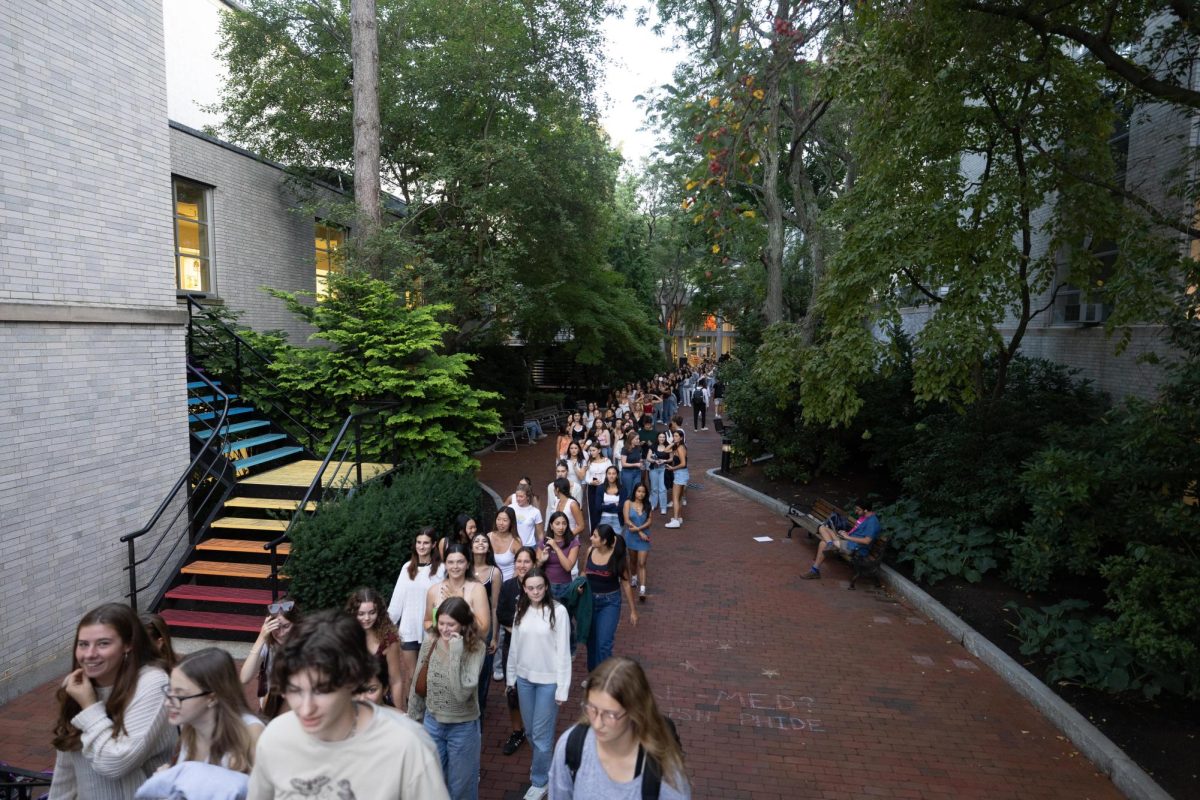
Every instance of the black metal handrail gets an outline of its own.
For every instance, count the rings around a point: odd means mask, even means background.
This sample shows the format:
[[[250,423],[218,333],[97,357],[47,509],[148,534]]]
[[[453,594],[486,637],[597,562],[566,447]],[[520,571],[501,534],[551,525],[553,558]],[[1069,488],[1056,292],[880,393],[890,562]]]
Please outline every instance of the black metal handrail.
[[[37,772],[23,769],[0,763],[0,800],[32,800],[36,797],[41,797],[51,784],[52,778],[52,772]]]
[[[197,300],[194,295],[184,295],[187,301],[189,319],[187,337],[187,351],[189,358],[204,360],[197,352],[197,338],[203,338],[222,350],[232,347],[233,371],[227,376],[243,393],[247,389],[244,372],[248,372],[254,379],[254,388],[263,395],[262,400],[269,405],[273,416],[277,414],[292,424],[283,426],[294,436],[305,443],[309,452],[315,453],[321,437],[313,430],[322,426],[313,423],[314,416],[313,409],[321,407],[322,401],[308,391],[285,391],[276,384],[269,368],[273,360],[253,346],[232,327]],[[300,421],[280,403],[272,402],[269,392],[292,397],[299,395],[305,402],[304,408],[310,422]],[[221,336],[197,323],[197,311],[208,326],[221,330]],[[263,402],[256,402],[262,412]],[[298,410],[298,406],[292,405],[293,410]],[[261,368],[254,366],[256,362]]]
[[[327,488],[323,478],[341,446],[342,454],[332,474],[336,478],[342,475],[342,468],[350,458],[352,448],[355,481],[352,485],[351,492],[394,471],[398,465],[398,454],[393,437],[392,467],[364,481],[362,469],[362,421],[370,417],[376,417],[386,411],[399,407],[400,403],[390,403],[353,412],[347,416],[314,477],[292,516],[288,526],[282,534],[263,545],[270,553],[272,599],[279,599],[279,576],[278,547],[290,538],[291,532],[301,518],[308,515],[307,509],[310,502],[321,503]],[[349,483],[350,471],[336,484],[329,482],[335,488],[345,488]],[[347,440],[347,434],[352,428],[354,433],[352,440]]]
[[[138,607],[138,594],[153,586],[182,542],[191,543],[195,535],[206,527],[234,486],[227,478],[233,471],[232,463],[224,456],[224,446],[227,442],[228,418],[230,398],[219,386],[193,366],[187,365],[189,379],[200,381],[219,401],[221,408],[214,425],[210,425],[211,433],[198,448],[188,467],[177,480],[145,526],[120,538],[127,546],[128,563],[124,568],[129,574],[129,591],[126,596],[135,611]],[[173,531],[177,534],[148,581],[139,587],[137,577],[137,568],[153,559]],[[136,556],[137,541],[157,529],[162,531],[141,559]],[[174,504],[175,511],[164,524],[164,516]],[[181,531],[176,528],[181,519],[186,523]],[[209,403],[214,409],[217,403]]]

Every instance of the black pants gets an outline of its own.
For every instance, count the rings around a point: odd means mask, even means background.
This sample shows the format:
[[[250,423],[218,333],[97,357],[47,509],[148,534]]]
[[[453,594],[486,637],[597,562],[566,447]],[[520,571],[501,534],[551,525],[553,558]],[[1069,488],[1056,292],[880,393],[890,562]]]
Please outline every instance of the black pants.
[[[693,402],[693,429],[697,430],[707,425],[706,420],[706,404],[702,401],[700,402]]]

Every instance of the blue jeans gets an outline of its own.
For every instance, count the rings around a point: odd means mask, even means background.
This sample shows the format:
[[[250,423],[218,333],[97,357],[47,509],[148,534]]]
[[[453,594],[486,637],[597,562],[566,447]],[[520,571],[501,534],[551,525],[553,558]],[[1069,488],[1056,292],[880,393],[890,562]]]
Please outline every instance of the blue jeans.
[[[536,787],[545,787],[548,783],[548,775],[555,743],[554,738],[558,709],[555,699],[556,685],[533,683],[519,676],[516,683],[522,715],[526,728],[526,733],[533,752],[530,776],[531,784]]]
[[[481,738],[478,720],[455,723],[439,723],[431,713],[427,712],[424,718],[424,728],[433,740],[437,749],[443,774],[451,800],[475,800],[478,796]]]
[[[540,437],[545,435],[540,423],[536,420],[525,420],[523,425],[528,435],[532,438]]]
[[[641,480],[642,472],[640,467],[631,469],[623,467],[620,472],[620,483],[625,493],[626,497],[633,498],[634,488]]]
[[[612,654],[616,630],[619,622],[621,609],[621,595],[619,590],[614,592],[593,595],[593,617],[588,639],[587,665],[589,673]]]
[[[678,410],[678,404],[674,395],[668,395],[664,400],[662,406],[662,418],[661,420],[664,425],[668,424],[671,418],[675,415]]]
[[[666,471],[665,466],[649,470],[650,486],[650,493],[649,500],[651,510],[657,509],[666,509],[668,506],[668,497],[665,485],[665,473]]]

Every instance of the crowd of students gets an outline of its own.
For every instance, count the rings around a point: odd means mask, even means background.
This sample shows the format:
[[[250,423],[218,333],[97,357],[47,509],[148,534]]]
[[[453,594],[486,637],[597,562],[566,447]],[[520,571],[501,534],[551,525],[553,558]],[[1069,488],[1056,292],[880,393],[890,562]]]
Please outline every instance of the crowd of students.
[[[622,612],[637,626],[637,602],[646,603],[647,564],[656,509],[674,529],[683,524],[689,468],[680,406],[692,405],[696,429],[716,395],[710,371],[682,371],[613,392],[606,407],[591,404],[563,425],[555,449],[555,478],[547,485],[544,508],[530,478],[522,478],[486,532],[464,514],[444,538],[433,527],[419,530],[388,602],[371,587],[352,592],[342,609],[303,614],[291,599],[274,602],[240,670],[226,650],[210,647],[178,658],[161,617],[136,614],[124,604],[105,604],[83,616],[76,630],[72,671],[61,684],[53,743],[57,753],[49,800],[119,800],[163,798],[449,798],[469,800],[478,797],[483,721],[491,681],[503,681],[511,728],[502,749],[509,756],[528,741],[532,758],[526,798],[690,798],[680,743],[669,720],[660,714],[641,666],[612,652]],[[571,697],[571,664],[580,642],[588,652],[579,723],[554,742],[559,707]],[[257,709],[246,703],[248,685],[254,684]]]

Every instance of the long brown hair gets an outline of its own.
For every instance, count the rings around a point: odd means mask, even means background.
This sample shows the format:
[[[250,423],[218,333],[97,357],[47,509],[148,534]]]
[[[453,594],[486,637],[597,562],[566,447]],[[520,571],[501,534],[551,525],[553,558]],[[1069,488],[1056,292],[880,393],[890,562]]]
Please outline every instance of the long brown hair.
[[[410,559],[407,566],[407,570],[410,580],[415,580],[418,569],[418,555],[416,549],[416,540],[421,536],[428,536],[431,540],[430,563],[430,576],[436,573],[441,562],[441,555],[435,541],[436,529],[432,526],[425,526],[413,537]]]
[[[660,766],[663,780],[678,790],[685,779],[683,753],[675,734],[671,731],[658,708],[644,671],[638,662],[628,657],[613,656],[598,665],[587,678],[585,698],[593,691],[606,692],[622,707],[629,717],[634,737],[646,751]],[[581,717],[582,724],[591,725],[585,712]]]
[[[369,587],[363,587],[356,590],[348,597],[345,610],[357,620],[358,609],[362,603],[370,603],[374,605],[377,617],[375,622],[371,629],[381,643],[386,641],[389,635],[396,633],[396,627],[392,622],[387,612],[387,606],[383,598],[378,591]]]
[[[197,651],[183,658],[176,667],[202,691],[209,692],[215,703],[215,724],[209,750],[208,763],[220,765],[223,757],[228,756],[228,769],[249,774],[253,766],[254,754],[251,734],[242,715],[252,713],[246,701],[243,689],[232,658],[227,652],[219,648],[209,647]],[[181,746],[191,754],[197,751],[196,730],[191,725],[182,725],[181,730]]]
[[[105,704],[106,715],[113,721],[113,737],[127,733],[124,724],[124,713],[136,690],[141,668],[148,665],[162,666],[139,619],[128,605],[109,603],[100,606],[84,615],[77,627],[72,647],[72,672],[80,668],[76,652],[80,629],[90,625],[106,625],[114,630],[122,644],[130,647]],[[62,687],[55,693],[59,706],[59,715],[53,730],[52,746],[59,751],[81,750],[81,731],[69,722],[82,710],[80,706]]]
[[[474,615],[468,602],[460,597],[451,597],[442,602],[437,609],[437,614],[439,618],[447,616],[459,623],[463,640],[464,652],[472,652],[484,645],[479,636]]]
[[[173,649],[171,636],[168,626],[160,614],[144,612],[139,615],[140,620],[153,648],[163,662],[165,667],[168,671],[174,668],[178,663],[180,659]]]

